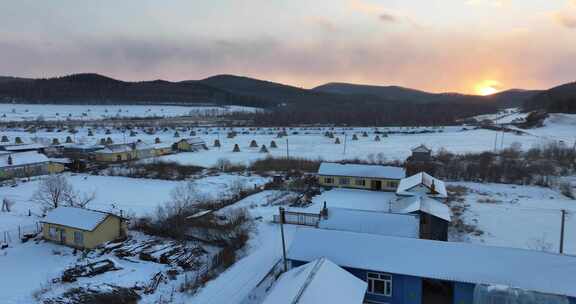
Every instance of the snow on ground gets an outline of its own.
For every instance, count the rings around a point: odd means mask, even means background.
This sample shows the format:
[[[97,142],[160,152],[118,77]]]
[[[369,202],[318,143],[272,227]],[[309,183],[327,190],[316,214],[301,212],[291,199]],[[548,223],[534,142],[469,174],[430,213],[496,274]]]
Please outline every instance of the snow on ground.
[[[469,242],[491,245],[558,252],[561,227],[561,209],[567,210],[565,233],[565,253],[576,254],[576,200],[569,199],[552,189],[534,186],[521,186],[502,184],[483,184],[459,182],[461,183],[448,183],[452,186],[458,185],[467,187],[472,190],[465,196],[465,203],[468,207],[464,215],[464,220],[469,223],[475,223],[484,234],[479,236],[469,235]]]
[[[369,160],[403,160],[410,155],[410,149],[420,144],[425,144],[436,152],[442,148],[455,153],[466,153],[492,151],[496,137],[499,146],[505,148],[520,142],[521,148],[526,149],[551,142],[563,141],[569,145],[573,145],[575,138],[576,115],[552,114],[543,128],[530,129],[528,135],[520,135],[505,133],[502,139],[502,133],[484,129],[469,129],[459,126],[437,127],[400,127],[378,128],[379,132],[390,132],[389,136],[378,142],[374,140],[376,128],[321,128],[309,129],[295,128],[287,130],[289,136],[285,138],[276,138],[277,130],[265,128],[258,130],[250,130],[246,128],[236,128],[238,135],[234,138],[226,138],[230,129],[223,128],[193,128],[198,137],[203,138],[210,150],[193,153],[180,153],[161,157],[157,159],[202,166],[213,166],[221,159],[227,159],[233,162],[246,164],[270,155],[280,157],[286,156],[335,161],[344,159],[359,158]],[[6,135],[12,144],[17,136],[27,143],[36,142],[50,144],[55,137],[62,143],[69,137],[76,143],[96,144],[103,138],[110,137],[114,143],[124,143],[133,142],[139,139],[147,143],[153,143],[157,137],[164,143],[172,143],[190,135],[190,131],[179,130],[179,137],[175,137],[175,130],[161,130],[154,134],[150,135],[136,129],[137,134],[132,136],[127,132],[112,129],[112,134],[106,134],[106,128],[93,129],[93,136],[88,136],[88,128],[78,128],[76,135],[65,132],[38,130],[34,133],[29,133],[22,129],[6,129],[1,131],[1,135]],[[342,144],[335,144],[335,140],[323,136],[324,131],[333,131]],[[270,153],[259,153],[261,145],[266,145]],[[257,141],[258,148],[249,148],[252,139]],[[219,140],[222,146],[218,148],[212,146],[215,140]],[[235,144],[239,145],[241,152],[232,152]],[[270,143],[273,139],[279,148],[270,148]],[[368,137],[361,137],[363,131],[368,133]],[[358,135],[358,140],[351,140],[354,134]],[[409,133],[426,132],[415,134]]]
[[[252,112],[260,110],[255,108],[240,106],[184,106],[162,105],[59,105],[37,104],[0,104],[0,121],[22,121],[45,120],[50,121],[69,120],[90,120],[110,118],[139,117],[168,117],[205,115],[214,116],[234,112]]]
[[[68,180],[75,190],[87,193],[96,193],[96,198],[87,207],[95,210],[114,211],[122,210],[127,214],[141,216],[153,213],[157,206],[169,201],[171,191],[181,182],[173,181],[108,176],[76,175],[67,174]],[[33,194],[38,188],[41,178],[37,178],[32,181],[19,184],[15,187],[6,186],[0,187],[0,198],[8,198],[16,203],[11,213],[0,213],[0,231],[17,229],[17,225],[32,225],[38,220],[37,216],[27,216],[30,209],[34,215],[41,213],[40,206],[30,200]],[[231,185],[238,181],[249,187],[266,183],[269,179],[256,176],[247,177],[239,175],[221,174],[223,175],[208,176],[193,180],[199,194],[214,198],[229,192]]]
[[[572,114],[552,113],[544,122],[544,127],[531,129],[525,131],[534,136],[551,140],[559,141],[563,141],[566,145],[571,146],[575,145],[576,138],[576,114]]]
[[[472,117],[474,119],[479,122],[486,120],[490,120],[495,124],[509,124],[516,121],[521,121],[525,119],[528,113],[521,112],[519,108],[508,108],[510,109],[505,109],[496,113],[492,114],[488,114],[480,115]]]

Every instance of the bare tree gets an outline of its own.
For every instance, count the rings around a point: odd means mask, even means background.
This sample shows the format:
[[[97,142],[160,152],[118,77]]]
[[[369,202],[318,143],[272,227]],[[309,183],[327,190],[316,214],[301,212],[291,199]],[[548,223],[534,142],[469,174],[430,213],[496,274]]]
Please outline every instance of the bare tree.
[[[38,188],[31,198],[31,200],[41,205],[44,211],[56,208],[62,205],[66,205],[69,200],[69,198],[73,192],[72,186],[63,175],[51,175],[41,181]]]
[[[85,208],[87,204],[94,200],[96,197],[96,192],[88,193],[81,193],[74,190],[72,185],[68,181],[64,175],[51,175],[41,181],[39,187],[33,195],[31,200],[41,205],[43,210],[45,211],[56,208],[60,206],[65,206]]]

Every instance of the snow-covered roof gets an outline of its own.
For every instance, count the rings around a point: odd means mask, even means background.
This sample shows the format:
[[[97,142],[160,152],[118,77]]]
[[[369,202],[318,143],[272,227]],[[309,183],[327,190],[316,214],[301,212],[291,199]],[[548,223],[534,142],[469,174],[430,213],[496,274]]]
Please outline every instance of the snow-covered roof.
[[[313,304],[322,303],[345,304],[362,304],[367,287],[367,283],[357,278],[337,265],[325,258],[319,258],[299,267],[292,269],[281,275],[265,299],[261,304]]]
[[[88,231],[92,231],[110,215],[109,213],[81,208],[69,207],[59,207],[48,212],[45,218],[40,222],[60,225],[83,230]]]
[[[154,148],[156,149],[160,149],[171,148],[172,147],[172,143],[171,143],[165,142],[167,143],[157,143],[150,145]]]
[[[296,231],[288,253],[288,259],[308,262],[325,256],[339,266],[442,280],[480,284],[495,284],[539,292],[576,297],[576,288],[573,277],[576,272],[576,257],[521,249],[487,246],[466,243],[446,242],[409,238],[405,238],[310,228],[306,229],[302,228]]]
[[[115,145],[111,145],[107,146],[103,149],[101,149],[94,152],[96,153],[100,153],[104,154],[109,153],[115,153],[128,152],[133,151],[133,149],[131,145],[127,144],[119,144]]]
[[[0,167],[5,167],[18,166],[32,164],[47,162],[49,161],[48,157],[43,154],[39,153],[36,151],[29,151],[27,152],[21,152],[17,153],[5,154],[0,155]],[[13,164],[9,164],[9,160],[10,158]]]
[[[46,148],[46,146],[41,144],[35,143],[31,143],[33,144],[24,144],[14,145],[4,146],[4,150],[9,151],[14,151],[31,150],[35,150],[39,149]]]
[[[419,238],[419,220],[417,216],[405,214],[399,214],[351,209],[339,208],[328,208],[327,218],[321,218],[318,228],[327,229],[376,234],[404,237],[410,237]]]
[[[392,212],[401,213],[411,213],[419,211],[432,215],[445,220],[449,222],[451,221],[451,211],[449,207],[445,204],[436,200],[425,195],[417,195],[419,196],[402,197],[391,203]]]
[[[55,163],[66,164],[70,164],[71,162],[72,161],[68,158],[49,158],[49,161]]]
[[[346,164],[323,162],[320,166],[318,171],[318,175],[335,176],[361,177],[372,178],[397,179],[401,179],[405,177],[405,170],[399,167],[375,165]]]
[[[412,191],[419,186],[423,186],[427,189],[426,194],[430,196],[435,197],[447,198],[448,196],[446,188],[444,182],[424,172],[421,172],[406,178],[403,178],[400,182],[397,189],[396,193],[399,195],[407,196],[414,195],[419,195],[425,193],[419,193]],[[435,191],[432,194],[432,188]]]
[[[431,152],[431,149],[430,149],[426,146],[423,144],[420,145],[416,147],[411,149],[412,152],[421,152],[426,153]]]

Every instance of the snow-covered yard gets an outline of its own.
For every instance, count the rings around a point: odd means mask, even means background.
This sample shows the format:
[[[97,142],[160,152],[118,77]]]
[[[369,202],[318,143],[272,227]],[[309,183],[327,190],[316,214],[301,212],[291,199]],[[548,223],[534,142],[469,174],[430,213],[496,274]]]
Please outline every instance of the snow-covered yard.
[[[467,207],[464,216],[464,220],[475,225],[484,233],[478,236],[472,234],[468,236],[468,241],[490,245],[540,250],[555,252],[559,251],[561,224],[561,209],[567,210],[565,226],[565,253],[576,254],[576,200],[568,199],[555,190],[534,186],[521,186],[501,184],[455,183],[448,183],[452,186],[463,186],[469,189],[464,198],[464,203]]]
[[[171,191],[181,182],[173,181],[106,176],[80,175],[73,175],[67,174],[68,180],[75,190],[87,193],[95,192],[96,198],[87,207],[95,210],[114,211],[124,210],[125,214],[140,216],[152,214],[158,206],[169,201]],[[0,231],[17,229],[17,225],[32,225],[39,219],[34,215],[41,214],[40,205],[30,200],[33,194],[37,190],[42,176],[30,182],[20,183],[16,187],[5,186],[0,188],[0,197],[9,199],[15,202],[12,213],[0,212]],[[239,181],[249,187],[266,183],[269,179],[256,176],[249,177],[238,175],[224,174],[220,175],[208,176],[194,180],[195,187],[199,194],[214,198],[224,195],[230,191],[230,186]],[[33,216],[28,216],[29,209],[33,212]]]

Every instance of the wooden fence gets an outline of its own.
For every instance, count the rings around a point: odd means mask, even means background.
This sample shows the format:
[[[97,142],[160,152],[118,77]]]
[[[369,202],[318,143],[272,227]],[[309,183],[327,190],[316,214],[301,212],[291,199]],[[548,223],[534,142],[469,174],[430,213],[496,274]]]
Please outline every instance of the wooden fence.
[[[4,243],[7,244],[24,239],[28,235],[35,235],[41,232],[42,228],[41,224],[39,222],[29,225],[20,225],[15,228],[10,230],[0,231],[0,243]]]
[[[301,225],[308,226],[317,227],[320,220],[320,213],[306,213],[302,212],[284,211],[284,223],[287,224]],[[280,219],[281,215],[273,215],[273,222],[280,223]]]

